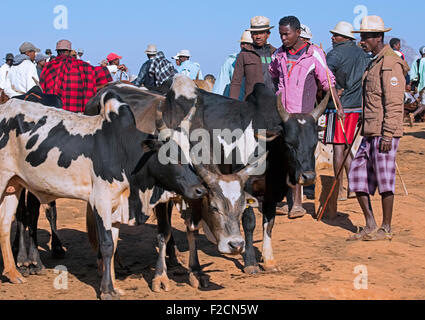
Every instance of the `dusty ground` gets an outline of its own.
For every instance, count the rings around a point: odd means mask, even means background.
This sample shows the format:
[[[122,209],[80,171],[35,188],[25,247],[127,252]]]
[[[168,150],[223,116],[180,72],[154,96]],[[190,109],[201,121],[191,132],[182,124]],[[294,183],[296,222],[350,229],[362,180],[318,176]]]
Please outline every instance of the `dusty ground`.
[[[243,261],[240,256],[232,257],[220,255],[202,234],[199,238],[200,260],[211,281],[209,289],[200,290],[190,287],[187,275],[182,272],[169,272],[172,288],[170,292],[153,293],[150,288],[156,259],[156,225],[151,224],[135,227],[122,226],[118,247],[123,261],[129,271],[117,271],[118,285],[127,293],[121,299],[425,299],[425,169],[425,124],[416,124],[413,128],[406,127],[406,135],[401,141],[398,157],[398,163],[410,195],[405,196],[399,178],[397,178],[395,207],[393,221],[394,239],[390,242],[345,242],[346,238],[359,226],[364,226],[364,219],[356,199],[339,203],[338,218],[332,222],[318,222],[309,215],[294,221],[288,220],[287,216],[278,216],[273,233],[274,254],[281,271],[273,273],[263,273],[252,276],[243,273],[241,269]],[[39,225],[39,241],[42,258],[47,269],[47,276],[29,276],[27,284],[13,285],[4,280],[0,285],[0,299],[96,299],[100,282],[96,269],[96,256],[89,246],[85,229],[85,204],[78,201],[58,200],[58,228],[67,250],[67,257],[62,260],[53,260],[50,256],[50,227],[42,213]],[[173,232],[186,267],[188,259],[188,248],[184,232],[184,226],[177,212],[174,213]],[[54,288],[55,273],[54,268],[58,265],[65,265],[68,271],[68,290],[58,290]],[[368,274],[368,290],[355,290],[354,283],[356,276],[354,270],[357,265],[366,265]],[[257,226],[255,236],[255,246],[260,257],[262,235],[261,216],[257,212]],[[381,219],[380,197],[375,195],[372,202],[379,223]],[[313,214],[313,200],[307,200],[304,207]]]

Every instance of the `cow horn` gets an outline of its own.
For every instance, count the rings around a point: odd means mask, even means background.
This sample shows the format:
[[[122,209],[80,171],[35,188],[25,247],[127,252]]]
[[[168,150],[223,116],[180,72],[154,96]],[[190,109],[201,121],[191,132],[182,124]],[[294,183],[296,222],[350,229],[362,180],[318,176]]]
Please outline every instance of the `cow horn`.
[[[268,152],[264,152],[263,154],[258,160],[251,164],[247,166],[238,172],[237,174],[242,180],[244,184],[247,180],[248,180],[251,175],[258,174],[254,171],[263,164],[267,157]]]
[[[283,122],[286,122],[289,118],[289,114],[285,109],[282,103],[282,94],[281,92],[277,98],[277,110]]]
[[[218,178],[218,174],[211,172],[205,168],[205,166],[200,163],[198,165],[195,158],[193,150],[192,149],[190,153],[191,161],[193,166],[196,170],[198,174],[207,185],[211,185],[217,183]]]
[[[328,104],[330,96],[330,90],[329,90],[326,95],[321,102],[310,114],[315,119],[316,123],[325,110]]]

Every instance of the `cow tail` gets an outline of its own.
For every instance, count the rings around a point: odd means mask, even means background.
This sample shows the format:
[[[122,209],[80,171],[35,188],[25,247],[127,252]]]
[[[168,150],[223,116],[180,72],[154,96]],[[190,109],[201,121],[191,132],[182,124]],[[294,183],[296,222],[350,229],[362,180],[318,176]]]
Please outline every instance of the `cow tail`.
[[[92,247],[95,252],[98,252],[99,247],[95,219],[91,205],[87,202],[86,219],[86,225],[89,241]]]

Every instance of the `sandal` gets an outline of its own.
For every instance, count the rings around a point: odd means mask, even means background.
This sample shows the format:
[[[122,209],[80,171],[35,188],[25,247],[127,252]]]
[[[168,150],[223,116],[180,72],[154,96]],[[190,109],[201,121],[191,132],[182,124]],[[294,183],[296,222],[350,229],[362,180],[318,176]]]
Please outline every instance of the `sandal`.
[[[306,210],[302,207],[297,206],[297,207],[294,206],[291,210],[290,212],[289,210],[288,217],[289,219],[293,219],[297,218],[302,217],[306,214]]]
[[[369,233],[366,232],[364,227],[360,231],[350,236],[345,240],[348,241],[364,241],[372,234],[376,233],[379,229],[380,228],[377,228]]]
[[[368,234],[369,235],[362,240],[364,241],[374,241],[389,240],[391,241],[393,236],[391,232],[386,231],[385,229],[381,227],[382,228],[377,229],[375,232]]]
[[[276,210],[276,215],[288,215],[289,209],[288,205],[286,204],[281,207],[277,207]]]

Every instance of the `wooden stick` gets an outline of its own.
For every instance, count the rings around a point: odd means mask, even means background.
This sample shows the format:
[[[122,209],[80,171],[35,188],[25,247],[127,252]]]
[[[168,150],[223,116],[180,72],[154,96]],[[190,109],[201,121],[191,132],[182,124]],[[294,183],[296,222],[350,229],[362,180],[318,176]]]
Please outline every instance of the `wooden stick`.
[[[351,153],[351,150],[353,146],[361,127],[358,127],[356,133],[355,133],[353,141],[349,147],[349,148],[345,156],[336,176],[329,193],[324,204],[317,217],[317,221],[320,221],[325,211],[329,201],[338,182],[340,176],[344,168],[344,165],[348,157]]]
[[[401,173],[398,166],[397,162],[395,162],[397,171],[403,186],[405,193],[406,196],[408,196],[408,192],[405,184],[401,175]]]

